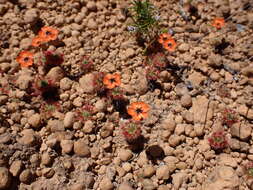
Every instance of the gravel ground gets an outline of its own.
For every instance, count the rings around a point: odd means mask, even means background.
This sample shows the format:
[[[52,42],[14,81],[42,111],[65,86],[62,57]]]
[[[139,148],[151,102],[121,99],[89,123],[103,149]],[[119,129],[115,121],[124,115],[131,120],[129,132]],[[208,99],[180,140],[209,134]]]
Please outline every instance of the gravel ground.
[[[192,0],[193,7],[186,11],[183,6],[185,1],[167,0],[152,0],[153,4],[160,10],[161,25],[169,30],[176,42],[177,46],[174,52],[167,52],[163,54],[168,62],[155,80],[150,80],[146,77],[149,71],[144,65],[147,58],[143,53],[143,48],[136,42],[136,37],[127,30],[132,21],[126,11],[132,1],[110,0],[41,0],[0,0],[0,189],[13,190],[83,190],[87,189],[106,190],[246,190],[253,189],[253,179],[245,174],[245,165],[253,161],[253,20],[252,0]],[[148,106],[147,110],[148,116],[139,122],[141,136],[138,141],[131,142],[125,137],[121,126],[127,123],[133,117],[127,109],[135,102],[141,102]],[[56,38],[37,47],[31,45],[43,26],[53,27],[58,33]],[[112,98],[114,91],[101,85],[101,77],[109,73],[121,78],[117,84],[121,98]],[[17,59],[21,51],[30,51],[34,57],[33,64],[22,68]],[[217,150],[210,140],[217,131],[222,131],[222,135],[226,137],[224,147]],[[43,61],[45,57],[44,52],[55,53],[59,64],[45,67]],[[225,25],[219,30],[212,26],[213,18],[225,17]],[[42,80],[54,85],[46,93],[35,85]],[[88,65],[83,66],[84,59]]]

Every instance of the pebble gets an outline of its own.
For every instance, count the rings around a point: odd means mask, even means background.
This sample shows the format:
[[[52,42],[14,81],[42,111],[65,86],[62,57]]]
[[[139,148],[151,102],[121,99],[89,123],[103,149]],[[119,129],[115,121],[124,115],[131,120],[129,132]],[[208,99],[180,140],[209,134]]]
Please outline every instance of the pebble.
[[[180,188],[182,184],[187,182],[188,178],[187,174],[182,172],[178,172],[180,173],[176,173],[172,175],[172,182],[174,185],[175,190],[179,190],[179,188]]]
[[[11,175],[9,173],[8,169],[4,167],[0,167],[0,189],[8,189],[9,185],[10,187],[11,181]]]
[[[178,50],[183,53],[189,51],[190,47],[189,44],[185,43],[183,43],[178,46]]]
[[[55,173],[54,169],[50,168],[43,168],[42,171],[42,175],[47,178],[49,178],[53,177],[53,176]]]
[[[90,18],[88,21],[87,26],[88,28],[93,30],[97,29],[97,25],[98,26],[96,22],[93,18]]]
[[[51,155],[47,152],[44,152],[41,157],[41,162],[43,165],[48,166],[52,164],[54,159],[52,158],[54,157],[50,156]]]
[[[80,86],[84,91],[86,93],[92,93],[94,90],[93,82],[94,80],[94,75],[90,73],[91,74],[87,74],[80,78],[79,81]]]
[[[58,66],[56,67],[54,67],[51,69],[50,70],[47,74],[46,77],[49,78],[56,83],[59,82],[60,82],[60,80],[64,78],[64,73],[62,69]]]
[[[34,145],[36,141],[35,132],[31,129],[24,129],[21,133],[22,136],[19,140],[18,138],[18,142],[24,145],[30,146]]]
[[[9,170],[11,174],[15,177],[16,177],[20,174],[22,167],[23,166],[22,161],[19,160],[15,160],[11,165]]]
[[[176,135],[175,136],[174,134],[170,136],[169,139],[169,143],[172,147],[176,147],[178,145],[180,145],[178,144],[182,141],[181,140],[180,136]]]
[[[28,119],[28,123],[34,128],[38,128],[39,127],[41,123],[41,119],[40,114],[36,113],[34,114],[29,118]]]
[[[119,158],[123,161],[127,161],[131,159],[133,155],[131,151],[130,150],[120,149],[118,154]]]
[[[102,99],[98,100],[95,104],[95,109],[99,112],[104,112],[106,109],[106,103],[104,99]]]
[[[156,171],[153,165],[144,165],[143,168],[143,173],[144,177],[149,177],[153,176]]]
[[[205,97],[207,96],[197,96],[197,97],[193,99],[193,104],[192,109],[194,116],[194,123],[199,123],[204,124],[206,120],[206,117],[208,109],[208,104],[209,100]]]
[[[69,79],[65,77],[66,78],[61,79],[60,82],[60,88],[63,90],[70,90],[72,86],[73,82]]]
[[[26,169],[23,171],[22,172],[19,177],[19,180],[23,183],[27,184],[31,183],[31,182],[33,175],[30,170],[31,169]]]
[[[99,186],[101,190],[103,189],[104,190],[112,190],[114,187],[111,181],[108,177],[103,177],[103,178],[100,183]]]
[[[182,96],[188,94],[189,94],[188,88],[187,88],[185,84],[181,83],[178,83],[180,84],[177,84],[174,90],[175,90],[175,91],[178,96]]]
[[[62,149],[62,153],[64,154],[68,154],[72,152],[74,144],[72,140],[61,140],[60,145]]]
[[[165,180],[169,179],[170,175],[170,173],[169,169],[167,165],[161,165],[163,166],[159,166],[156,171],[156,176],[158,179],[162,179]]]
[[[63,123],[65,127],[65,128],[69,128],[72,127],[74,122],[75,116],[74,112],[67,112],[65,115]]]
[[[125,52],[125,57],[128,58],[126,59],[131,58],[135,56],[135,50],[131,48],[127,48]]]
[[[118,188],[118,190],[134,190],[129,183],[130,182],[124,182],[120,184]]]
[[[97,10],[97,6],[95,2],[93,1],[88,1],[88,4],[87,2],[86,6],[89,11],[96,11]]]
[[[33,24],[37,21],[39,17],[37,9],[36,9],[33,8],[29,9],[25,12],[24,17],[24,22],[27,24]]]
[[[79,156],[82,157],[88,157],[90,154],[90,149],[88,145],[82,140],[77,140],[79,141],[74,142],[74,153]]]
[[[181,105],[186,108],[188,108],[192,106],[192,99],[190,95],[188,94],[186,94],[182,96],[181,99]]]
[[[142,181],[143,189],[144,190],[155,190],[156,188],[156,187],[152,181],[151,179],[145,179]]]
[[[87,121],[86,121],[84,125],[83,130],[85,133],[91,133],[95,127],[94,123],[90,120],[89,120]]]

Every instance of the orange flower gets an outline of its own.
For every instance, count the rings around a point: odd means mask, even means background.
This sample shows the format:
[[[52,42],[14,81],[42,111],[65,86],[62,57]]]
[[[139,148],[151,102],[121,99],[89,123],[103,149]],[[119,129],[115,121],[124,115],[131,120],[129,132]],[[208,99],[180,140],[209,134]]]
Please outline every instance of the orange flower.
[[[118,86],[120,86],[121,82],[120,75],[116,73],[117,74],[106,74],[103,79],[103,83],[108,89],[112,89]]]
[[[38,47],[44,42],[42,38],[39,36],[37,36],[33,38],[32,41],[32,46],[34,47]]]
[[[39,37],[43,39],[44,42],[49,42],[49,41],[57,39],[59,31],[56,29],[51,27],[45,26],[43,27],[42,27],[39,33]]]
[[[169,40],[164,41],[163,46],[164,48],[170,52],[174,52],[177,45],[174,39],[172,38],[167,39]]]
[[[128,114],[132,116],[133,120],[139,121],[144,119],[148,117],[148,112],[150,108],[149,105],[143,102],[134,102],[129,105],[127,110]]]
[[[171,38],[171,35],[167,33],[164,33],[160,35],[158,41],[161,45],[162,44],[167,40]]]
[[[220,29],[225,25],[225,21],[224,18],[215,18],[212,23],[212,27],[213,25],[216,29]]]
[[[27,67],[32,65],[33,64],[34,54],[28,51],[22,51],[22,53],[21,51],[16,59],[17,62],[23,67]]]

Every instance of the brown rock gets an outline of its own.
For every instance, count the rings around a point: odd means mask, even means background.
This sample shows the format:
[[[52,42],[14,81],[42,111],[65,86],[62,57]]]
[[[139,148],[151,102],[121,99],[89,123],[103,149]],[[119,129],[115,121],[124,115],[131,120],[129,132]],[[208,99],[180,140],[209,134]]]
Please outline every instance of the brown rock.
[[[208,109],[208,104],[209,100],[204,96],[198,96],[194,99],[193,100],[193,108],[192,106],[194,117],[194,123],[199,123],[204,124],[206,120],[206,116]]]
[[[74,145],[74,153],[79,156],[82,157],[86,157],[90,155],[90,149],[88,145],[82,140],[79,140],[75,142]]]
[[[26,169],[20,174],[19,179],[22,183],[28,184],[32,182],[33,175],[30,170],[31,169]]]
[[[11,174],[15,177],[17,177],[20,173],[23,165],[22,162],[23,161],[17,160],[15,161],[11,164],[10,169],[9,169]]]
[[[10,187],[11,181],[11,175],[9,173],[8,169],[4,167],[0,167],[0,188],[1,190],[8,189],[9,185]]]
[[[64,73],[63,71],[60,67],[56,66],[58,67],[54,67],[47,73],[46,77],[49,78],[55,82],[60,82],[60,80],[64,78]]]

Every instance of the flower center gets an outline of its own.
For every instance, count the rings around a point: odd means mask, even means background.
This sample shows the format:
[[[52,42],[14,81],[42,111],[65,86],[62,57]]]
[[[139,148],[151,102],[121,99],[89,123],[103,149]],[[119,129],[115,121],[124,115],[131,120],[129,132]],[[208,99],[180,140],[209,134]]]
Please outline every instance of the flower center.
[[[137,108],[136,111],[137,114],[140,114],[144,111],[140,108]]]
[[[25,61],[23,62],[28,62],[29,61],[29,57],[25,57],[23,60]]]
[[[172,47],[172,43],[170,42],[169,41],[167,45],[169,46],[167,47]]]
[[[114,78],[111,78],[110,81],[112,83],[116,82]]]
[[[45,33],[47,36],[52,34],[51,33],[50,31],[46,31]]]

